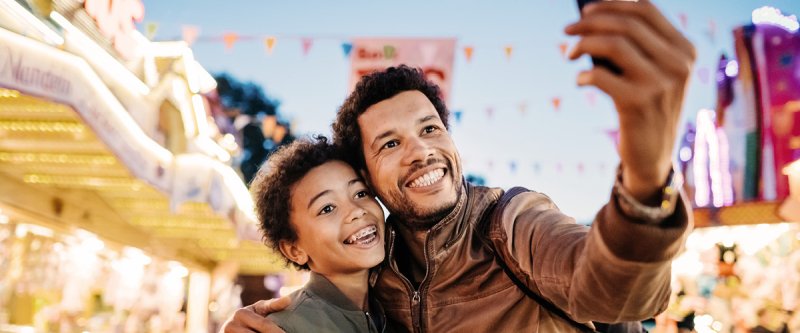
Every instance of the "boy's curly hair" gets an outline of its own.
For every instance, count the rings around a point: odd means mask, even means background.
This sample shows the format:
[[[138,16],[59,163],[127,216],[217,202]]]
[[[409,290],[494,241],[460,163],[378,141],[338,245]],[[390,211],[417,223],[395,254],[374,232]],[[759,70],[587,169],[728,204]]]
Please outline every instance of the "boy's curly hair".
[[[307,264],[301,265],[294,263],[282,254],[279,245],[282,240],[293,242],[297,240],[297,232],[290,222],[289,216],[292,196],[291,187],[308,173],[311,169],[333,160],[343,160],[339,150],[329,142],[327,138],[321,135],[306,139],[299,139],[279,148],[261,167],[251,184],[250,190],[255,202],[256,214],[259,221],[263,240],[266,245],[283,256],[287,264],[291,263],[297,268],[303,270],[310,270]]]
[[[332,126],[334,142],[340,147],[344,156],[351,165],[361,169],[365,168],[360,128],[356,119],[371,106],[405,91],[417,90],[424,94],[435,107],[444,126],[448,129],[448,119],[449,113],[441,96],[439,87],[426,79],[422,69],[401,65],[397,67],[390,67],[385,70],[372,73],[361,78],[354,90],[347,98],[339,110],[335,121]]]

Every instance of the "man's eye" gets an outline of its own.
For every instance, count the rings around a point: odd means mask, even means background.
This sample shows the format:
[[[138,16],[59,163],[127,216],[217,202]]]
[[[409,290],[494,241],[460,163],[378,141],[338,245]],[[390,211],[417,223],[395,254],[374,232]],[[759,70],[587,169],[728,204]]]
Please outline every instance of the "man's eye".
[[[383,145],[383,148],[392,148],[396,147],[399,143],[395,140],[393,140],[388,142]]]
[[[431,125],[432,126],[428,126],[423,129],[423,132],[427,134],[432,133],[437,129],[435,126]]]
[[[335,208],[335,206],[331,205],[326,205],[320,210],[318,215],[322,215],[332,213]]]

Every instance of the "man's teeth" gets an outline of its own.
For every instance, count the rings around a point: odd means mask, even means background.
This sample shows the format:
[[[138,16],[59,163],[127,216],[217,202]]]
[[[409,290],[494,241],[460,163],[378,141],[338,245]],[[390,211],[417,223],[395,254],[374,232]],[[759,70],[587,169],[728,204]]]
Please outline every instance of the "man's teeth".
[[[370,226],[366,227],[365,227],[353,234],[344,241],[345,244],[352,244],[377,232],[377,227],[373,225]]]
[[[436,169],[425,174],[416,179],[411,183],[410,187],[414,188],[419,187],[429,186],[437,182],[443,177],[444,173],[444,169]]]

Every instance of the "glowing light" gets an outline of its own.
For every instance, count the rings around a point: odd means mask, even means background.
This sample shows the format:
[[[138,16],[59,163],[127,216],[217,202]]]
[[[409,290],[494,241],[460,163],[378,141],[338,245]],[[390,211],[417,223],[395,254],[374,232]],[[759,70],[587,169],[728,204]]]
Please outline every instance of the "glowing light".
[[[723,128],[717,128],[716,131],[719,144],[719,171],[721,175],[721,184],[723,203],[726,207],[733,204],[733,182],[730,170],[730,156],[729,158],[730,151],[727,136]]]
[[[704,109],[697,112],[697,131],[695,143],[695,154],[693,164],[693,168],[695,176],[695,201],[698,207],[705,207],[711,203],[716,207],[733,204],[732,178],[729,168],[729,151],[727,138],[723,130],[716,128],[714,123],[715,111]]]
[[[20,224],[16,226],[15,234],[18,238],[22,238],[29,233],[40,236],[51,238],[54,236],[54,232],[49,228],[37,225],[29,224]]]
[[[168,261],[168,266],[170,269],[169,275],[170,274],[180,278],[184,278],[188,276],[190,274],[189,273],[188,269],[176,261]]]
[[[680,149],[679,153],[679,157],[682,162],[688,162],[692,157],[692,152],[690,147],[685,146]]]
[[[25,183],[41,185],[55,185],[71,187],[84,187],[117,188],[124,190],[132,189],[137,186],[142,186],[141,181],[129,178],[113,177],[91,177],[77,176],[57,175],[35,174],[27,174],[22,178]]]
[[[755,24],[763,24],[777,26],[782,28],[792,33],[797,32],[800,28],[800,24],[794,15],[787,16],[782,14],[780,10],[773,7],[766,6],[755,9],[752,13],[752,22]]]
[[[152,259],[148,256],[141,250],[137,248],[131,247],[124,247],[122,253],[123,257],[127,258],[138,265],[145,266],[151,263]]]
[[[83,124],[72,122],[37,121],[15,120],[4,120],[0,122],[0,130],[3,130],[17,132],[37,132],[60,133],[74,133],[78,134],[84,132],[86,128]]]
[[[229,151],[235,151],[238,149],[238,145],[235,138],[232,134],[228,133],[227,133],[220,139],[219,144],[225,149]]]
[[[96,166],[107,166],[116,164],[116,160],[113,156],[105,155],[79,155],[67,154],[45,153],[22,153],[0,152],[0,162],[11,163],[31,163],[40,164],[44,163],[49,164],[86,164]]]
[[[699,333],[713,333],[718,332],[711,327],[714,322],[714,318],[707,314],[705,315],[701,315],[694,318],[695,330]]]
[[[4,89],[0,88],[0,98],[17,98],[21,95],[20,94],[18,91],[14,90]]]
[[[725,70],[725,74],[729,77],[735,77],[738,75],[739,69],[738,62],[735,60],[730,60],[726,65]]]
[[[95,234],[88,231],[82,229],[78,229],[75,233],[80,242],[81,246],[83,247],[91,252],[98,252],[104,249],[105,245],[103,241],[98,238]]]
[[[10,219],[9,216],[4,214],[1,208],[0,211],[0,224],[6,224],[8,223]]]
[[[688,238],[686,244],[687,251],[680,255],[675,261],[679,263],[684,263],[693,260],[700,261],[693,256],[717,246],[714,244],[721,243],[728,247],[736,245],[741,254],[750,256],[754,255],[792,229],[793,224],[789,223],[778,223],[775,224],[741,225],[737,226],[721,226],[713,228],[704,228],[693,231]],[[695,253],[690,256],[689,253]]]
[[[209,312],[215,312],[219,309],[219,305],[217,302],[213,301],[209,303],[208,308]]]

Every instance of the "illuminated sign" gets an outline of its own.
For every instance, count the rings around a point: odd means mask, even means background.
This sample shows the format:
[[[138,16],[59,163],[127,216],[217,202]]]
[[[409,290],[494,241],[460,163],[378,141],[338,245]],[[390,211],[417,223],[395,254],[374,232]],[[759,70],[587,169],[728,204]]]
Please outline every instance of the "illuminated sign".
[[[135,42],[130,36],[130,32],[135,30],[134,22],[141,22],[144,16],[144,7],[140,0],[85,0],[84,6],[86,11],[95,21],[98,28],[105,37],[109,38],[114,46],[115,50],[128,59],[133,58],[135,47]]]

